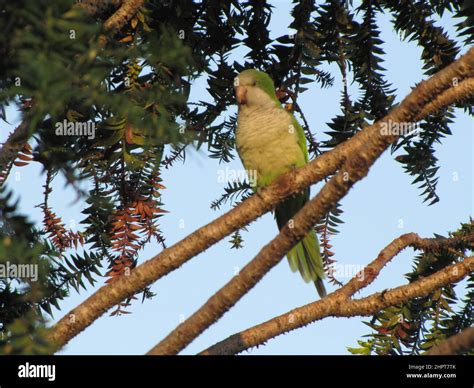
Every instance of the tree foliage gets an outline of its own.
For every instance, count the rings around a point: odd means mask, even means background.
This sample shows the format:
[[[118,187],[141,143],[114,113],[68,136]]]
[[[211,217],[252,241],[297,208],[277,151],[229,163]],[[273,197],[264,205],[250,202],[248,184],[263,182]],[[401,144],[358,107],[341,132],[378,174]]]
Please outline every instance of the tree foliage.
[[[377,354],[381,355],[400,354],[419,355],[447,338],[474,324],[474,290],[473,277],[472,273],[465,284],[455,287],[448,285],[425,297],[413,299],[407,303],[385,309],[375,314],[369,322],[365,322],[374,332],[366,336],[369,339],[358,341],[360,348],[348,348],[350,352],[356,354]],[[410,283],[434,273],[440,269],[457,262],[466,256],[472,255],[474,248],[473,243],[467,244],[460,243],[459,245],[450,249],[442,249],[430,251],[426,251],[415,257],[412,271],[405,276]],[[471,219],[470,223],[462,224],[460,229],[454,233],[450,233],[449,237],[464,237],[473,234],[474,226]],[[444,236],[434,235],[439,238]]]
[[[43,226],[41,231],[20,214],[9,190],[1,190],[0,262],[39,264],[40,281],[34,283],[16,278],[0,279],[0,325],[4,335],[1,350],[6,353],[40,353],[49,351],[41,335],[45,322],[43,313],[52,314],[69,292],[94,284],[101,275],[111,282],[136,267],[140,250],[152,240],[166,246],[158,221],[166,212],[160,193],[164,187],[159,172],[185,160],[187,146],[205,147],[209,156],[225,164],[235,157],[235,101],[232,88],[235,75],[248,66],[268,72],[275,81],[281,101],[300,118],[306,134],[312,159],[329,151],[387,113],[398,98],[383,67],[385,50],[380,34],[379,15],[387,12],[402,40],[415,42],[422,47],[421,59],[427,76],[452,63],[463,44],[473,43],[474,8],[470,1],[403,1],[365,0],[355,6],[352,1],[330,0],[321,3],[309,0],[294,0],[288,34],[271,39],[270,30],[273,6],[265,1],[230,1],[148,0],[121,29],[105,29],[104,23],[122,3],[118,1],[79,2],[65,1],[0,1],[0,16],[4,37],[1,48],[0,113],[4,122],[6,106],[17,107],[30,133],[14,160],[0,166],[0,184],[4,184],[13,165],[25,167],[30,163],[40,163],[44,171]],[[368,325],[377,331],[353,353],[420,353],[436,342],[472,324],[472,301],[474,281],[471,277],[462,297],[448,286],[438,294],[382,311]],[[434,146],[448,136],[454,112],[450,109],[422,120],[418,132],[405,135],[391,149],[419,189],[424,200],[432,205],[440,199],[436,191],[438,167]],[[340,111],[328,124],[325,141],[317,141],[298,104],[299,95],[317,87],[341,89]],[[48,199],[58,173],[63,175],[85,201],[80,232],[69,230]],[[338,204],[317,226],[327,270],[330,276],[333,252],[330,237],[338,232],[342,211]],[[411,280],[459,259],[453,252],[428,252],[416,258],[414,271],[406,277]],[[217,209],[228,201],[237,201],[251,195],[247,182],[231,183],[210,207]],[[65,136],[58,133],[58,123],[87,124],[94,128],[94,136]],[[198,77],[206,79],[209,100],[194,101],[189,98]],[[440,17],[455,17],[458,37],[450,37],[440,25]],[[360,92],[356,98],[349,94],[347,81],[352,77]],[[238,230],[231,239],[233,249],[242,246],[242,235]],[[332,64],[336,64],[343,82],[336,86]],[[457,104],[472,115],[472,100]],[[125,301],[112,314],[123,314],[130,301]],[[453,303],[464,297],[462,310],[453,310]],[[244,50],[243,59],[231,61],[237,50]],[[77,182],[87,182],[88,191],[82,192]],[[144,289],[143,298],[153,297],[149,289]],[[459,235],[473,226],[463,225]]]

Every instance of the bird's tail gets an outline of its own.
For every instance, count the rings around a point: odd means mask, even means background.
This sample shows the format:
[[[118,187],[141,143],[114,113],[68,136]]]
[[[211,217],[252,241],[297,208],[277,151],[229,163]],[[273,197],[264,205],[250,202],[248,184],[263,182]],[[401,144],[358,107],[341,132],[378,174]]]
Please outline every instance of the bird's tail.
[[[287,255],[290,266],[293,272],[299,271],[301,275],[306,282],[313,281],[321,298],[326,296],[326,291],[322,280],[325,276],[319,243],[315,231],[311,230],[300,242],[291,249]],[[309,196],[309,190],[291,197],[276,207],[275,212],[275,216],[279,230],[282,229],[304,204]]]
[[[323,266],[323,262],[320,253],[320,249],[316,233],[312,230],[295,246],[291,249],[287,255],[290,267],[293,272],[299,271],[305,282],[313,281],[316,287],[318,293],[321,298],[326,296],[326,290],[322,279],[326,278]]]

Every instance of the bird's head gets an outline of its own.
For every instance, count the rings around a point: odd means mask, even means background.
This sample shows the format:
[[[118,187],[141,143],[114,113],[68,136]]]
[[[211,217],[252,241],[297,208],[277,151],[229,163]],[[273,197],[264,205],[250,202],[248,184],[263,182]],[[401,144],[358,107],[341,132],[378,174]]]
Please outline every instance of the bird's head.
[[[243,70],[235,79],[234,84],[237,102],[241,108],[242,106],[253,107],[270,107],[276,104],[280,105],[280,104],[276,95],[274,83],[268,74],[254,69]]]

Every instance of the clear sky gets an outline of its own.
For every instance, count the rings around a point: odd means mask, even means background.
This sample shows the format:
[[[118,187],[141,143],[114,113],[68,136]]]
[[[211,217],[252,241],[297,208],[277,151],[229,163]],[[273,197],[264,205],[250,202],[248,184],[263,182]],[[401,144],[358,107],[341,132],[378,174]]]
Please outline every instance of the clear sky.
[[[356,186],[342,202],[344,224],[340,228],[340,234],[333,238],[334,257],[347,273],[338,279],[347,282],[354,272],[373,260],[381,249],[400,234],[414,232],[426,237],[455,230],[473,214],[473,123],[467,115],[457,110],[455,120],[451,127],[453,134],[436,146],[440,166],[438,191],[441,201],[430,207],[422,203],[421,191],[411,184],[413,178],[404,173],[401,165],[387,152],[377,161],[366,178]],[[157,297],[143,303],[135,301],[129,309],[132,313],[118,318],[105,315],[70,342],[59,354],[143,354],[163,338],[184,319],[188,317],[258,253],[262,246],[278,233],[272,215],[267,214],[250,225],[247,232],[243,232],[244,249],[231,250],[228,238],[193,259],[152,286]],[[178,163],[162,174],[166,188],[163,192],[164,208],[170,212],[161,218],[161,227],[169,246],[226,211],[230,205],[217,212],[209,208],[210,203],[221,195],[226,184],[217,179],[225,169],[239,170],[243,168],[238,158],[226,165],[209,158],[205,150],[197,151],[189,149],[185,164]],[[188,347],[182,354],[193,354],[230,335],[318,298],[313,285],[304,283],[298,275],[291,272],[285,259],[277,266],[229,312]],[[362,323],[364,317],[326,319],[269,341],[266,345],[249,351],[244,354],[347,354],[347,346],[354,346],[359,338],[371,330]],[[420,60],[421,49],[413,43],[401,42],[391,27],[389,16],[380,17],[382,29],[381,39],[385,41],[387,78],[397,89],[397,102],[406,95],[416,83],[425,78]],[[315,83],[300,98],[300,104],[318,140],[324,140],[328,122],[339,112],[341,78],[336,76],[335,87],[321,90]],[[40,225],[43,216],[36,206],[42,202],[42,188],[44,177],[38,164],[33,163],[26,167],[14,168],[7,183],[20,200],[20,210]],[[55,212],[74,229],[84,217],[81,213],[85,202],[74,203],[75,192],[64,186],[64,180],[58,178],[49,202]],[[411,270],[413,250],[406,250],[397,256],[374,283],[358,295],[362,297],[370,293],[407,283],[402,275]],[[271,24],[272,38],[289,32],[286,27],[291,23],[291,1],[273,1],[274,13]],[[54,311],[56,321],[96,290],[90,288],[78,294],[74,293],[61,304],[61,311]],[[11,110],[7,112],[11,126],[1,122],[0,143],[19,122],[16,113]],[[210,99],[205,89],[206,83],[200,81],[190,97],[194,100]],[[140,254],[140,262],[150,258],[160,251],[160,246],[150,244]],[[441,23],[455,37],[449,15],[445,15]],[[311,188],[313,196],[321,186],[316,185]],[[337,67],[332,66],[332,74],[338,75]],[[356,97],[355,88],[351,86],[352,96]],[[244,55],[240,49],[235,55]]]

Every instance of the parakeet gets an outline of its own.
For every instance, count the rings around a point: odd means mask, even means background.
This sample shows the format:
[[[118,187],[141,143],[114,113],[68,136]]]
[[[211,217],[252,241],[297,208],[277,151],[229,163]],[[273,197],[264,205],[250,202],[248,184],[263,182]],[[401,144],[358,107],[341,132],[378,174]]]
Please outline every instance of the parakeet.
[[[306,141],[303,128],[299,124],[292,113],[283,108],[277,97],[273,81],[268,74],[252,69],[242,71],[236,78],[234,85],[238,108],[238,114],[236,134],[236,147],[241,160],[248,174],[252,173],[256,175],[256,180],[249,180],[254,190],[268,185],[281,175],[295,168],[305,165],[309,159]],[[287,255],[290,267],[293,272],[298,270],[303,278],[307,282],[313,281],[320,296],[325,297],[326,291],[322,280],[325,276],[318,239],[315,231],[311,230]],[[275,210],[275,219],[280,230],[304,205],[309,199],[309,188],[279,203]]]

